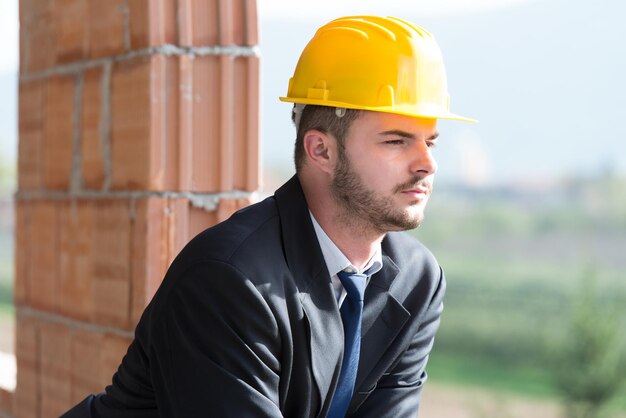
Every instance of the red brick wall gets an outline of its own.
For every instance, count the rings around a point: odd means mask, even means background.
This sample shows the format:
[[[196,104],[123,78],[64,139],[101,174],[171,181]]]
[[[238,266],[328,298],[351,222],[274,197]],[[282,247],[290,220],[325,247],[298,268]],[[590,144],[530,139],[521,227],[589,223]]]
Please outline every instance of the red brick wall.
[[[259,69],[256,0],[20,0],[19,175],[16,203],[16,326],[17,386],[15,394],[0,393],[0,414],[19,417],[55,417],[91,392],[101,391],[109,382],[132,336],[134,326],[160,282],[172,258],[192,236],[249,203],[259,184]]]

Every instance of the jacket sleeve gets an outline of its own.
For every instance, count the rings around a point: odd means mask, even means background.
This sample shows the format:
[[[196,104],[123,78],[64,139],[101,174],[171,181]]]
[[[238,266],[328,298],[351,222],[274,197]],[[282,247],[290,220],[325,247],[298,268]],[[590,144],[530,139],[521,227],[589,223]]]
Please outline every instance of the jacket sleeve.
[[[281,340],[276,321],[269,307],[254,285],[237,270],[228,264],[217,261],[204,261],[193,266],[177,277],[168,278],[143,316],[137,329],[135,339],[106,393],[89,398],[75,408],[84,411],[67,417],[198,417],[227,417],[240,416],[266,418],[280,418],[278,386],[280,369],[279,356]]]
[[[445,277],[440,269],[439,283],[427,309],[418,321],[419,326],[408,347],[403,353],[382,376],[363,404],[350,416],[356,418],[413,418],[417,417],[422,388],[427,378],[426,367],[429,354],[433,346],[435,335],[440,323],[440,317],[443,310],[443,298],[445,291]]]

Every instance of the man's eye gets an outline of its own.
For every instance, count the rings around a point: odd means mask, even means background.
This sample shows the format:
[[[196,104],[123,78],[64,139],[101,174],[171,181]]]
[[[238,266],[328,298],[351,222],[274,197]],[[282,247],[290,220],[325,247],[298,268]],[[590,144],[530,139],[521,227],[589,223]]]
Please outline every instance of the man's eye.
[[[386,144],[393,145],[402,145],[406,142],[405,141],[404,139],[397,139],[395,140],[391,140],[385,141]]]
[[[437,143],[434,141],[431,141],[427,142],[428,149],[429,148],[435,148],[437,147]]]

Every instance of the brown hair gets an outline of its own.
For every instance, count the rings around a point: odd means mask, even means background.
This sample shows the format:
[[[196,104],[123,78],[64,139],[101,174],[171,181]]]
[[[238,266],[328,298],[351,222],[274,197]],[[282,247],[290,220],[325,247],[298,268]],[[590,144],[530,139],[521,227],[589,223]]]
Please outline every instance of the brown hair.
[[[305,133],[310,130],[317,130],[323,133],[332,135],[336,139],[341,152],[344,146],[344,140],[351,125],[363,111],[354,109],[345,109],[345,114],[341,117],[337,115],[335,107],[322,106],[316,105],[306,105],[302,111],[297,129],[297,134],[294,153],[294,160],[297,172],[299,172],[305,159],[303,140]],[[296,118],[295,105],[292,114],[292,121],[295,123]]]

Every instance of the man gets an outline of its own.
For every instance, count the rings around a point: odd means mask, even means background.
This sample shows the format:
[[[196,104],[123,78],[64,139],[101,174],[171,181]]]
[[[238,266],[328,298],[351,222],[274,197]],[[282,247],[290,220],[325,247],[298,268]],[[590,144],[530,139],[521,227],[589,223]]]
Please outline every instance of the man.
[[[438,46],[428,31],[398,19],[365,16],[338,19],[320,28],[302,54],[284,101],[295,102],[293,116],[297,131],[295,158],[297,174],[268,199],[242,210],[194,238],[177,257],[137,327],[134,340],[105,394],[89,397],[65,415],[71,417],[416,417],[421,389],[426,379],[425,367],[439,323],[445,284],[442,272],[432,255],[418,242],[399,231],[415,228],[422,221],[437,167],[431,151],[437,139],[436,119],[466,119],[449,113],[445,74]]]

